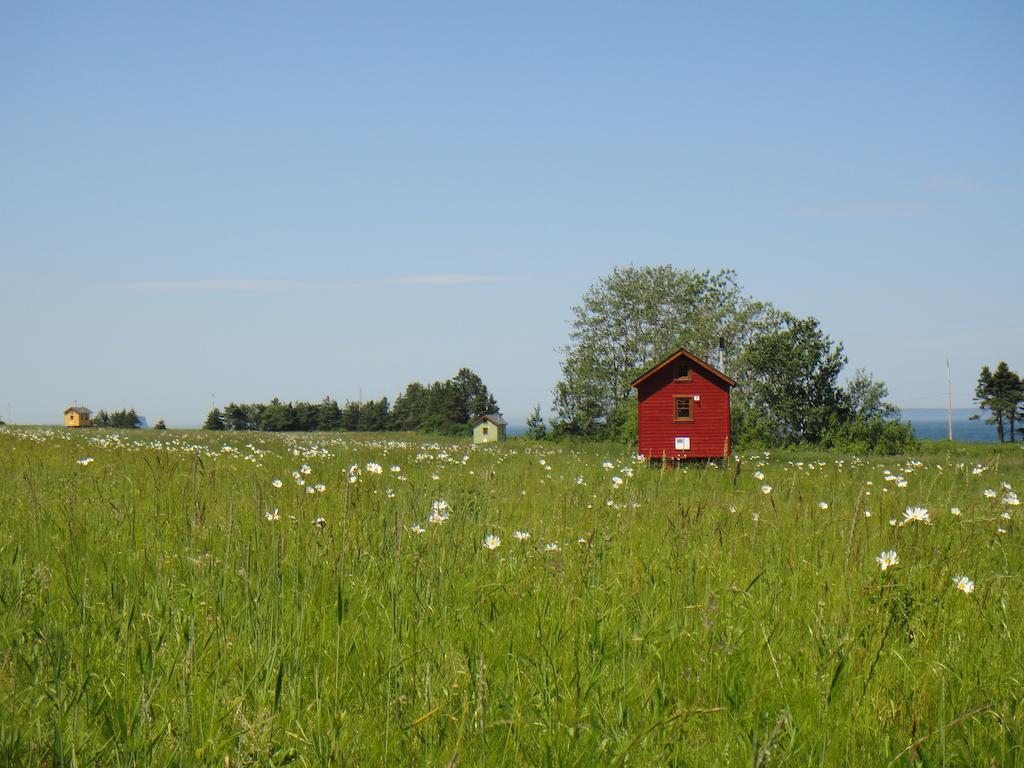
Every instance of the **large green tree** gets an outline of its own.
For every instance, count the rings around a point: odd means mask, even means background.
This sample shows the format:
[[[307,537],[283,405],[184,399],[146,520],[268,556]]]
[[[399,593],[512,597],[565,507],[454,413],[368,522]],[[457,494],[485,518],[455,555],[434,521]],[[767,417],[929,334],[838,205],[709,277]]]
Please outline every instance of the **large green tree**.
[[[771,305],[745,297],[733,271],[703,272],[680,270],[671,265],[618,267],[586,291],[580,304],[572,308],[573,318],[568,344],[563,348],[562,377],[554,389],[555,408],[560,431],[583,434],[606,431],[609,423],[628,424],[632,398],[630,382],[650,365],[682,346],[713,363],[720,339],[729,351],[728,372],[735,377],[742,376],[745,350],[753,338],[778,324],[778,314]]]
[[[747,351],[748,375],[736,399],[738,410],[748,418],[747,433],[771,444],[815,443],[821,441],[828,429],[841,420],[844,402],[838,379],[847,360],[841,343],[836,343],[822,331],[817,320],[811,318],[803,319],[787,316],[779,330],[762,335],[753,341]]]

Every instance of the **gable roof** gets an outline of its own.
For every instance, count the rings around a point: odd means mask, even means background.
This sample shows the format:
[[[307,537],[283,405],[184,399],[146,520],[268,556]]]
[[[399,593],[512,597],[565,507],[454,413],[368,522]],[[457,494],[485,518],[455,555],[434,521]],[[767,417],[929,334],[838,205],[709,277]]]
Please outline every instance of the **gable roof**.
[[[67,413],[73,412],[77,413],[81,415],[88,416],[91,414],[91,410],[87,408],[79,406],[73,406],[65,409],[64,414],[69,414]]]
[[[484,414],[476,419],[473,426],[475,426],[485,421],[487,421],[497,426],[507,426],[507,422],[502,419],[499,414]]]
[[[675,352],[655,365],[631,382],[631,387],[636,387],[645,380],[680,358],[684,358],[709,372],[720,379],[730,387],[736,386],[736,382],[725,374],[708,363],[682,347]]]

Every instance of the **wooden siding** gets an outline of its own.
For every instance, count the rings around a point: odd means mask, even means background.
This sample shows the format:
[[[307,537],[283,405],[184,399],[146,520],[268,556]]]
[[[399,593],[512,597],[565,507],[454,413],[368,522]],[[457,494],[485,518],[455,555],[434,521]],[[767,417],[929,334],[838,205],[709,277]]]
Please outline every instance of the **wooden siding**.
[[[483,421],[475,426],[473,430],[473,442],[477,444],[503,441],[506,439],[505,432],[505,425],[500,425],[487,421]]]
[[[75,411],[69,411],[65,413],[65,427],[77,427],[88,426],[91,424],[91,420],[87,417]]]
[[[673,378],[674,366],[665,366],[637,384],[639,425],[638,432],[638,451],[646,457],[675,459],[686,458],[721,458],[731,454],[729,386],[714,374],[694,364],[690,380],[678,381]],[[675,421],[675,400],[679,396],[700,398],[691,403],[691,421]],[[676,437],[689,437],[690,450],[675,450]]]

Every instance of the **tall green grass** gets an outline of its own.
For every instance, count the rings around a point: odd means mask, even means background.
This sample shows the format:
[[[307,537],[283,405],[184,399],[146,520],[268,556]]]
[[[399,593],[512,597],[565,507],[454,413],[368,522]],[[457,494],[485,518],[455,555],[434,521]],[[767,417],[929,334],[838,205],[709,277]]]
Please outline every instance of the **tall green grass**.
[[[610,446],[570,448],[513,441],[496,449],[361,437],[67,432],[5,429],[0,438],[0,765],[425,765],[722,765],[1024,765],[1024,582],[1020,507],[1005,503],[1005,483],[1024,493],[1024,451],[928,446],[918,460],[799,455],[754,456],[720,467],[651,468]],[[898,524],[909,506],[927,507],[932,523]],[[896,550],[900,564],[883,572],[875,559],[884,550]],[[428,522],[435,499],[451,506],[445,523]],[[952,579],[965,574],[977,585],[969,595]],[[311,470],[299,487],[291,475],[305,463]],[[482,542],[493,533],[502,543],[491,551]],[[884,468],[907,482],[885,481]]]

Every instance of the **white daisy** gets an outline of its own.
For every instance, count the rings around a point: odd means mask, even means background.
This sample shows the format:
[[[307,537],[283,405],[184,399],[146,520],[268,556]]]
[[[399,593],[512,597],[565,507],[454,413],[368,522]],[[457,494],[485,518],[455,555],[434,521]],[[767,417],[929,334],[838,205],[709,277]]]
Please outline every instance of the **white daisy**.
[[[973,592],[975,587],[974,582],[970,580],[967,576],[957,576],[952,578],[958,589],[966,594],[969,594]]]
[[[888,551],[884,551],[875,559],[879,564],[882,571],[884,571],[891,567],[893,567],[899,563],[899,560],[897,554],[893,549]]]
[[[929,513],[927,509],[922,507],[908,507],[903,514],[903,520],[900,525],[906,525],[913,522],[922,522],[929,525],[931,522]]]

